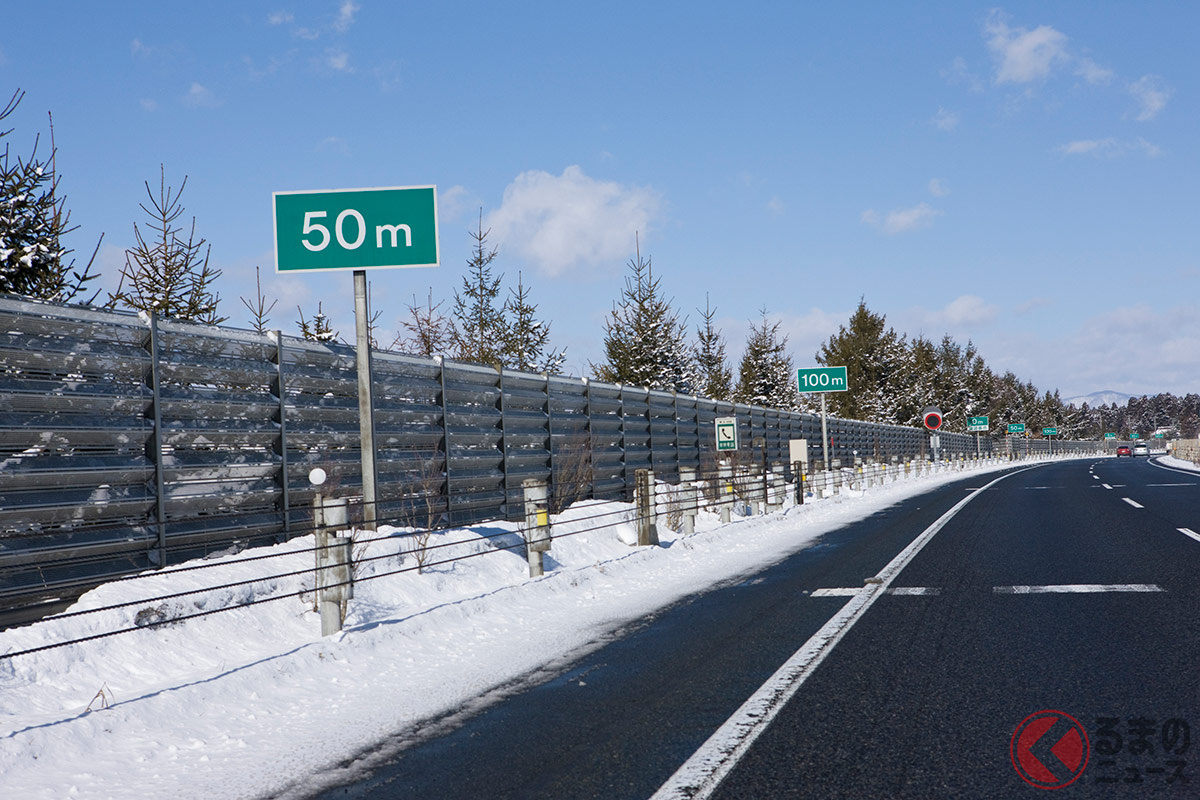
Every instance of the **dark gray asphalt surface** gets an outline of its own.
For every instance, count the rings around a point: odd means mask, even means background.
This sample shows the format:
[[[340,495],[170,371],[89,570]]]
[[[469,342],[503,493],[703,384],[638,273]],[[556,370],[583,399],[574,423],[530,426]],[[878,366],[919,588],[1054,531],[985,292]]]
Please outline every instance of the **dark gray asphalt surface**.
[[[1194,723],[1200,748],[1200,544],[1175,529],[1200,529],[1200,480],[1131,460],[1049,464],[1008,478],[967,504],[900,575],[894,585],[938,588],[937,596],[883,596],[826,659],[723,783],[716,797],[1001,797],[1046,796],[1023,782],[1010,763],[1010,738],[1023,717],[1043,709],[1060,709],[1078,718],[1091,739],[1091,759],[1079,780],[1051,796],[1200,797],[1200,770],[1183,769],[1193,783],[1167,782],[1174,763],[1194,755],[1162,757],[1162,725],[1171,719]],[[402,731],[378,750],[345,765],[348,784],[318,795],[327,798],[649,798],[754,691],[846,602],[846,598],[812,598],[813,588],[860,586],[983,479],[976,476],[908,501],[824,537],[818,544],[757,575],[676,604],[623,632],[549,681],[523,688],[443,733]],[[1152,594],[998,595],[993,586],[1152,582],[1166,591]],[[1155,721],[1152,754],[1126,722],[1131,717]],[[1095,721],[1115,717],[1123,748],[1111,757],[1096,754],[1116,743]],[[1057,726],[1032,751],[1061,773],[1066,769],[1047,750],[1059,738]],[[1173,722],[1167,732],[1178,750],[1182,744],[1180,724]],[[1144,783],[1128,783],[1135,767]],[[1117,784],[1095,782],[1115,775]]]

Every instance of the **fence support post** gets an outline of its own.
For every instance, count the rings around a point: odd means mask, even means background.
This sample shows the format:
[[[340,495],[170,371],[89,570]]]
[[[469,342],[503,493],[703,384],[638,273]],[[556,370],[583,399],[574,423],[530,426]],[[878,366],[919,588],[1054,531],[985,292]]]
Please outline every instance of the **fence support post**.
[[[637,512],[637,546],[659,545],[659,541],[655,517],[653,470],[640,469],[635,472],[635,500]]]
[[[159,359],[160,354],[158,324],[157,315],[150,311],[148,322],[150,330],[146,348],[150,355],[150,380],[152,395],[153,435],[147,443],[148,455],[153,459],[155,468],[157,551],[151,551],[151,562],[157,561],[157,567],[161,568],[167,565],[165,491],[163,454]]]
[[[283,517],[283,530],[285,539],[291,537],[291,518],[289,472],[287,449],[287,429],[286,388],[284,366],[283,336],[281,330],[273,330],[269,335],[274,339],[276,346],[274,358],[276,369],[272,390],[279,400],[278,413],[279,436],[276,445],[280,458],[281,509]]]
[[[551,532],[548,509],[548,483],[536,479],[525,479],[523,483],[525,514],[525,537],[530,579],[544,575],[543,553],[549,551],[551,546]]]
[[[804,462],[800,461],[793,462],[793,470],[795,481],[795,505],[804,505],[805,485]]]
[[[717,478],[718,486],[718,501],[720,512],[721,522],[728,525],[731,521],[732,504],[734,499],[733,472],[733,467],[731,463],[723,463],[718,466],[718,474]]]

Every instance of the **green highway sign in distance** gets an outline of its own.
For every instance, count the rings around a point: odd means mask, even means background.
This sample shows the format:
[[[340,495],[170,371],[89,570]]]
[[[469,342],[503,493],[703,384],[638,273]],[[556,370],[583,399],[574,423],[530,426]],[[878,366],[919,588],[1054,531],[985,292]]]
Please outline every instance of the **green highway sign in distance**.
[[[800,392],[827,392],[848,391],[847,367],[843,366],[833,366],[835,367],[812,368],[803,368],[797,370],[798,387]]]
[[[989,416],[977,416],[975,417],[970,417],[968,421],[968,432],[985,432],[989,430]]]
[[[436,186],[418,186],[273,193],[276,272],[291,272],[398,267],[433,267],[439,264]]]
[[[1105,439],[1115,439],[1117,438],[1117,434],[1112,432],[1107,432],[1103,435]]]
[[[1154,438],[1164,438],[1166,434],[1159,432],[1154,434]]]
[[[738,447],[737,422],[735,417],[722,417],[715,419],[715,428],[717,451],[736,451]]]
[[[1131,440],[1138,439],[1140,438],[1140,434],[1135,432],[1136,433],[1130,433],[1130,438]]]
[[[1058,427],[1044,427],[1042,430],[1043,435],[1047,436],[1051,436],[1058,435]]]
[[[1009,434],[1020,433],[1024,433],[1026,429],[1025,423],[1012,423],[1007,426],[1007,431]]]

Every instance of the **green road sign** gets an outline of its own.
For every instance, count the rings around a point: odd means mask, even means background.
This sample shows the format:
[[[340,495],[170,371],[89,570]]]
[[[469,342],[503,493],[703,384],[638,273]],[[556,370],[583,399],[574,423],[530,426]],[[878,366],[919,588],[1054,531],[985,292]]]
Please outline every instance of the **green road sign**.
[[[1103,435],[1105,439],[1116,439],[1118,435],[1114,432],[1107,432]]]
[[[1136,433],[1130,433],[1130,438],[1131,440],[1135,440],[1140,438],[1140,434],[1135,432]]]
[[[975,417],[970,417],[968,423],[968,432],[984,432],[989,430],[989,416],[977,416]]]
[[[1026,429],[1025,423],[1013,423],[1007,425],[1007,432],[1010,434],[1015,434],[1024,433]]]
[[[276,271],[281,273],[349,269],[353,270],[394,267],[435,267],[439,262],[436,187],[424,186],[273,193]]]
[[[738,447],[737,421],[735,417],[723,417],[715,419],[715,428],[717,451],[721,452],[726,451],[736,451]]]
[[[1154,434],[1154,438],[1165,438],[1165,437],[1164,433],[1159,432]]]
[[[1058,427],[1045,427],[1041,430],[1044,436],[1051,436],[1058,435]]]
[[[803,368],[797,370],[798,389],[802,392],[827,392],[848,391],[847,367],[843,366],[815,368]]]

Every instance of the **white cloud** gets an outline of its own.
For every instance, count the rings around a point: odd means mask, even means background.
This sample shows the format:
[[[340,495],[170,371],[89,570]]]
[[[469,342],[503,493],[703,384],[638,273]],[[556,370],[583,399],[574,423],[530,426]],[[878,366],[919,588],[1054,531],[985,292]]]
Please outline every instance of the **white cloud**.
[[[1069,59],[1066,47],[1067,37],[1052,27],[1043,25],[1031,30],[1020,28],[1010,28],[1001,12],[993,11],[985,24],[985,32],[988,36],[987,46],[998,64],[995,79],[996,84],[1013,83],[1029,83],[1047,78],[1055,66]]]
[[[930,193],[936,197],[944,197],[950,194],[949,188],[944,180],[940,178],[934,178],[929,181],[928,188]]]
[[[942,70],[941,75],[950,85],[965,85],[970,92],[979,93],[984,90],[984,82],[968,68],[967,62],[961,57],[956,57],[948,68]]]
[[[997,306],[988,303],[976,295],[963,295],[953,300],[940,310],[925,315],[925,324],[935,327],[950,329],[970,328],[988,324],[998,317],[999,310]]]
[[[455,185],[444,191],[438,191],[438,211],[439,223],[454,221],[460,218],[466,209],[471,203],[471,199],[465,187],[459,185]]]
[[[339,9],[338,15],[334,23],[334,28],[340,32],[345,32],[353,24],[355,14],[362,8],[351,0],[344,0]]]
[[[1163,110],[1172,94],[1171,90],[1165,86],[1161,78],[1153,75],[1145,75],[1137,81],[1129,85],[1128,90],[1140,104],[1140,109],[1135,118],[1139,121],[1146,121],[1154,118]]]
[[[349,65],[349,54],[345,51],[339,48],[328,48],[325,53],[323,60],[324,65],[335,71],[350,73],[354,72],[353,68]]]
[[[882,215],[874,209],[868,209],[861,214],[861,221],[886,233],[891,235],[913,231],[931,225],[933,220],[944,212],[933,208],[926,203],[922,202],[915,206],[905,209],[897,209]]]
[[[144,98],[140,100],[140,104],[143,110],[150,112],[157,110],[159,104],[154,99],[148,98]]]
[[[131,55],[138,56],[149,56],[153,51],[138,38],[135,38],[131,41],[130,48]]]
[[[1141,137],[1134,140],[1125,140],[1111,137],[1101,139],[1083,140],[1073,141],[1058,148],[1059,153],[1069,156],[1091,156],[1097,158],[1119,158],[1134,154],[1139,154],[1151,158],[1157,158],[1163,154],[1163,149]]]
[[[210,89],[197,82],[193,82],[184,98],[184,102],[190,106],[200,108],[214,108],[220,105],[220,101]]]
[[[294,22],[294,15],[290,12],[282,10],[269,14],[267,20],[269,25],[276,26],[288,23]]]
[[[500,208],[488,215],[485,226],[492,229],[499,245],[511,249],[548,275],[559,275],[579,266],[603,264],[622,260],[632,252],[635,232],[645,234],[659,211],[660,195],[648,187],[624,186],[615,182],[596,180],[585,175],[579,166],[568,166],[559,177],[543,171],[531,170],[518,175],[505,190]]]
[[[1106,85],[1111,82],[1114,75],[1113,71],[1103,67],[1097,64],[1089,58],[1085,57],[1081,57],[1076,61],[1075,74],[1081,77],[1090,84],[1099,85]]]
[[[938,111],[931,120],[931,124],[941,130],[949,132],[956,129],[960,121],[960,115],[939,106]]]
[[[785,205],[779,196],[772,196],[766,205],[768,212],[773,216],[777,217],[782,215],[785,210]]]

